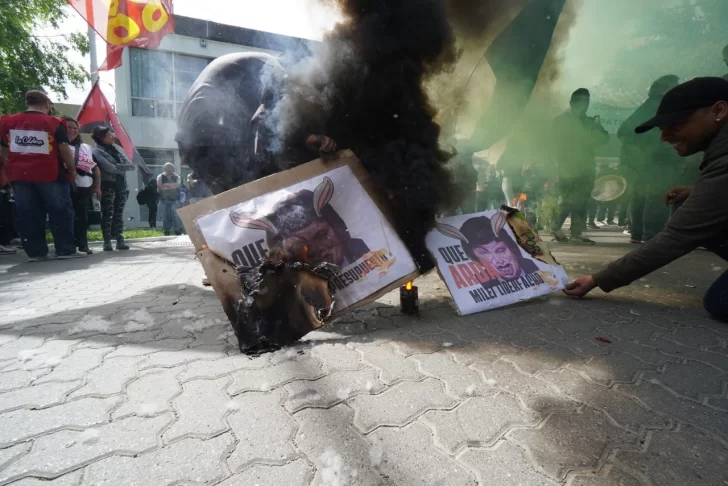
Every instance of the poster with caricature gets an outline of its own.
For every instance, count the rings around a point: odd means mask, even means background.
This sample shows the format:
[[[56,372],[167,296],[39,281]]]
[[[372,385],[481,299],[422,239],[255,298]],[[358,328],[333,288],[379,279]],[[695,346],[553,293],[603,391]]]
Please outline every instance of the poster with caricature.
[[[449,217],[439,220],[435,228],[428,234],[426,242],[428,249],[436,260],[438,268],[461,314],[466,315],[527,300],[563,289],[568,280],[565,271],[551,258],[543,261],[533,257],[519,246],[512,229],[507,223],[503,212],[496,210],[479,213]]]
[[[303,261],[313,266],[326,262],[340,266],[340,275],[332,280],[336,302],[335,310],[341,310],[356,303],[417,270],[416,265],[401,240],[374,203],[349,167],[343,166],[312,178],[198,218],[197,223],[209,249],[239,266],[256,267],[265,257]]]

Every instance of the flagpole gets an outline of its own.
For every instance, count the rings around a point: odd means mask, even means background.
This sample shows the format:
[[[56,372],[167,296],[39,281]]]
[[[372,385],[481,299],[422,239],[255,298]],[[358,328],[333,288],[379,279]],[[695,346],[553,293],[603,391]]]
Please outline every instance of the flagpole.
[[[90,25],[88,27],[88,34],[90,61],[90,68],[92,83],[95,83],[98,79],[98,67],[96,49],[96,33]]]

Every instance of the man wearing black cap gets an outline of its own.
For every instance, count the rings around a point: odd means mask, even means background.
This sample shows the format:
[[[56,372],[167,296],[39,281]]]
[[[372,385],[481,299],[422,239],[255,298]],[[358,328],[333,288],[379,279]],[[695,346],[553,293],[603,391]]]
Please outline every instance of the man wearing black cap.
[[[583,296],[597,286],[606,292],[625,286],[701,246],[708,248],[724,259],[728,261],[728,80],[711,77],[691,80],[672,89],[664,97],[654,117],[636,128],[636,133],[643,133],[657,127],[662,131],[661,140],[671,145],[680,156],[685,157],[704,151],[699,178],[693,186],[674,187],[665,196],[666,205],[685,201],[668,222],[664,230],[636,250],[613,262],[596,274],[578,278],[567,286],[566,295]],[[728,321],[728,271],[714,282],[704,297],[704,307],[716,319]]]
[[[0,143],[2,147],[3,159],[16,201],[17,228],[30,261],[39,261],[47,258],[48,252],[45,235],[46,213],[49,218],[58,259],[84,257],[86,253],[77,253],[73,228],[74,216],[70,193],[70,182],[76,179],[74,156],[69,146],[69,140],[64,120],[51,116],[52,104],[46,93],[34,90],[26,93],[27,111],[0,118]]]

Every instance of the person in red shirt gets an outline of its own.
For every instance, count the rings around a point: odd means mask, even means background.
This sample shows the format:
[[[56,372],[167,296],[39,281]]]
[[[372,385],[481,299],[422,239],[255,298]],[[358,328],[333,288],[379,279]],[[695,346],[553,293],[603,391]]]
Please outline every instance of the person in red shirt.
[[[77,252],[74,240],[73,224],[74,216],[70,193],[70,183],[76,179],[74,156],[69,147],[69,141],[65,120],[51,116],[52,104],[46,93],[34,90],[26,93],[27,111],[0,118],[0,145],[2,149],[2,163],[12,187],[16,203],[17,229],[30,262],[48,259],[48,247],[45,236],[45,222],[48,215],[56,249],[56,256],[60,259],[83,257],[87,254]]]

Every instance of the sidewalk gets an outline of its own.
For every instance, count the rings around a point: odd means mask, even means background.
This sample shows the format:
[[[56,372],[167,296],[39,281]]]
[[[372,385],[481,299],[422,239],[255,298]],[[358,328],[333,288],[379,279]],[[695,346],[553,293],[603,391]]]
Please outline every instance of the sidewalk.
[[[130,252],[97,253],[81,260],[24,263],[24,255],[0,257],[0,483],[28,486],[205,484],[210,485],[578,485],[722,485],[728,482],[728,326],[707,319],[699,304],[703,293],[726,264],[710,253],[696,252],[627,289],[578,301],[559,296],[465,317],[456,316],[444,286],[434,274],[419,279],[421,317],[401,316],[394,293],[306,338],[297,346],[253,359],[241,355],[214,291],[200,286],[203,273],[187,240],[134,241]],[[588,273],[631,248],[621,234],[604,231],[592,234],[596,247],[557,245],[555,255],[572,276]]]

